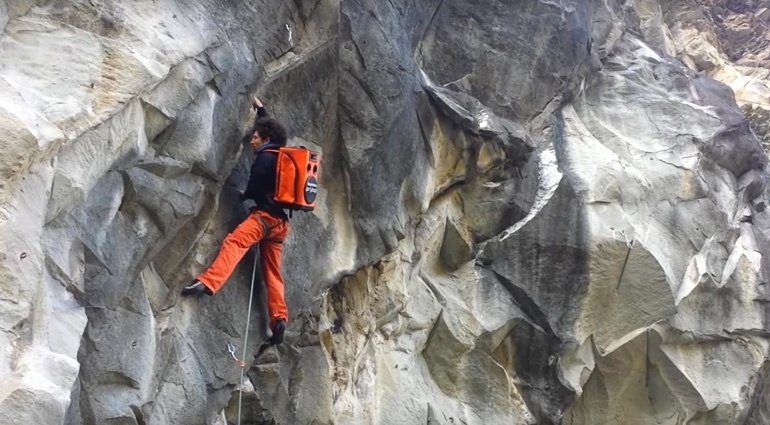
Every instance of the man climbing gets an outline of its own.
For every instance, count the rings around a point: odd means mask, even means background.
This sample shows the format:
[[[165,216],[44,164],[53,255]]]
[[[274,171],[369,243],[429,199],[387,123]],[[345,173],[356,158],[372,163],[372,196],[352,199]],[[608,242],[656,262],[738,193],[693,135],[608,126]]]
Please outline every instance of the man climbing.
[[[273,203],[276,181],[277,149],[286,145],[286,130],[279,122],[268,117],[267,111],[259,99],[255,98],[252,106],[258,111],[250,144],[256,155],[251,168],[250,176],[246,190],[242,194],[242,199],[252,199],[256,205],[241,224],[223,240],[220,250],[212,265],[182,290],[181,294],[185,296],[206,294],[212,295],[221,289],[239,262],[253,244],[259,243],[261,268],[267,290],[268,304],[272,335],[268,342],[273,345],[282,343],[288,319],[288,313],[284,296],[284,284],[281,272],[281,259],[283,243],[289,232],[288,218],[285,211]]]

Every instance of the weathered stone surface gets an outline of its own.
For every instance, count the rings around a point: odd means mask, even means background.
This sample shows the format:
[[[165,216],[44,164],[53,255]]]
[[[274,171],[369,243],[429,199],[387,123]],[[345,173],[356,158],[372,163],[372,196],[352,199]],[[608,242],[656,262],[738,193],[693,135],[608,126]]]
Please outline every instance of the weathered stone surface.
[[[590,9],[588,3],[579,1],[506,3],[500,2],[487,2],[483,5],[474,5],[461,1],[443,1],[437,7],[416,47],[417,60],[423,70],[438,84],[460,87],[500,116],[525,122],[536,115],[570,83],[576,72],[591,54],[590,27]]]
[[[8,13],[6,5],[5,2],[1,3],[0,4],[0,33],[4,32],[6,26],[8,21]]]
[[[765,0],[732,1],[710,0],[699,4],[692,2],[663,2],[665,10],[663,28],[671,30],[676,53],[690,68],[700,71],[730,86],[734,92],[736,101],[751,122],[752,128],[767,149],[770,144],[770,134],[767,122],[770,110],[770,37],[767,33],[769,2]]]
[[[472,259],[472,247],[468,236],[462,234],[460,229],[450,220],[447,220],[445,227],[444,235],[441,247],[441,256],[445,265],[452,269],[456,269]]]
[[[229,2],[176,0],[163,2],[0,0],[0,423],[224,424],[237,422],[237,389],[243,388],[243,423],[513,424],[758,424],[768,422],[770,191],[761,140],[767,141],[768,80],[767,1],[601,1],[465,2],[453,0],[367,2],[358,0]],[[285,343],[251,359],[266,335],[265,291],[257,272],[243,383],[227,342],[242,354],[254,255],[253,249],[217,296],[183,300],[179,288],[212,261],[223,238],[245,215],[237,194],[245,185],[252,156],[244,143],[255,114],[247,109],[256,93],[290,130],[290,142],[322,152],[323,167],[318,209],[294,216],[283,259],[290,318]]]

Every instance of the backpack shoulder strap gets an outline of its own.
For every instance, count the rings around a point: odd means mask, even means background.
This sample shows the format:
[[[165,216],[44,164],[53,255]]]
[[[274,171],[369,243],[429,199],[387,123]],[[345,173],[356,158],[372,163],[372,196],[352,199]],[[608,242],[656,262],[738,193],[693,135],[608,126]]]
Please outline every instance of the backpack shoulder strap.
[[[267,148],[265,149],[261,149],[256,152],[256,154],[255,161],[262,153],[267,152],[274,153],[277,157],[279,153],[279,149],[277,148]]]

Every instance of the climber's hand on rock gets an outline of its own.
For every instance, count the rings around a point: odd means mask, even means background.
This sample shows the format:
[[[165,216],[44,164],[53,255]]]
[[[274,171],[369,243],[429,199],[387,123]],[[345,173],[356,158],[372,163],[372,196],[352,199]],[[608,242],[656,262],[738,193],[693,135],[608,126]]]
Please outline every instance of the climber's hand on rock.
[[[258,97],[255,96],[253,99],[252,105],[255,110],[259,108],[265,107],[261,101]]]

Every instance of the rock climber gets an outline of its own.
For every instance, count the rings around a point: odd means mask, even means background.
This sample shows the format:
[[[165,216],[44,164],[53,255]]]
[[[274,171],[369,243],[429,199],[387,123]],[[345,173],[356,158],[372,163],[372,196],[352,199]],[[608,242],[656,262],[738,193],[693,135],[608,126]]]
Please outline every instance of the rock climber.
[[[213,295],[221,289],[239,262],[252,245],[259,243],[260,264],[267,291],[271,336],[267,343],[274,345],[282,343],[288,319],[288,313],[285,301],[281,264],[283,243],[289,232],[289,223],[286,211],[272,203],[276,182],[276,172],[277,154],[274,150],[286,145],[287,137],[285,128],[277,121],[269,117],[265,107],[258,98],[254,98],[253,105],[257,113],[250,144],[256,156],[252,165],[246,190],[240,195],[242,200],[251,199],[256,203],[245,220],[226,236],[216,258],[209,268],[199,275],[188,285],[183,288],[181,294],[185,296]]]

